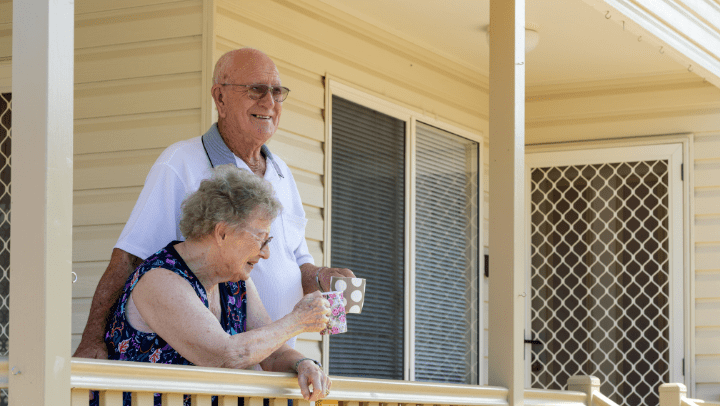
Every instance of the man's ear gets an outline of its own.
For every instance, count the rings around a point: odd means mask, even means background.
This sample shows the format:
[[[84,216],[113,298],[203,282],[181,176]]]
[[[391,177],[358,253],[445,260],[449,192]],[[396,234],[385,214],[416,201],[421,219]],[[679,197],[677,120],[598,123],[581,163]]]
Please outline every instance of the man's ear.
[[[216,83],[211,89],[211,94],[216,106],[218,113],[218,117],[225,118],[225,95],[222,91],[222,86]]]

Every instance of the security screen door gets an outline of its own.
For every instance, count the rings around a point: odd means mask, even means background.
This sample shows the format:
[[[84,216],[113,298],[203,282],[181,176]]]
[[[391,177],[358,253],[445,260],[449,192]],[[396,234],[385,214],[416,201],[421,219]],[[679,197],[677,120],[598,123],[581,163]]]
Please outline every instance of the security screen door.
[[[9,356],[9,314],[10,240],[10,208],[11,154],[11,129],[12,93],[0,93],[0,356]],[[8,402],[7,389],[1,389],[0,394],[0,406],[6,406]]]
[[[683,382],[683,281],[681,144],[528,154],[526,161],[526,179],[528,226],[527,288],[530,292],[527,303],[526,338],[536,342],[526,344],[526,385],[540,389],[567,389],[567,378],[576,374],[593,375],[601,379],[601,392],[620,405],[658,405],[658,386],[665,382]]]

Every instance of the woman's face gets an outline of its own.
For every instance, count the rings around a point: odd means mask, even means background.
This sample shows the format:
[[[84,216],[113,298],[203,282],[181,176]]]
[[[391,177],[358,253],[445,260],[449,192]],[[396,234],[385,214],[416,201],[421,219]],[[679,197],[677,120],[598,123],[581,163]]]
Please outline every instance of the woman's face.
[[[225,241],[222,248],[222,255],[223,263],[228,272],[228,280],[235,282],[248,279],[254,266],[261,258],[265,259],[269,258],[270,253],[268,243],[271,238],[269,235],[271,221],[258,216],[251,216],[251,218],[244,227],[239,228],[226,234]]]

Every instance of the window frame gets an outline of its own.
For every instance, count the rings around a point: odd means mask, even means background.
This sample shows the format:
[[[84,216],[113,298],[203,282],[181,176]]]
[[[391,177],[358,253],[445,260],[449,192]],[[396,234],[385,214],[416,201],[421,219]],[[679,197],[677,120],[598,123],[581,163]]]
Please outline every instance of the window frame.
[[[487,328],[484,265],[481,256],[485,252],[484,213],[485,174],[484,167],[484,138],[481,132],[475,132],[414,110],[389,98],[374,94],[366,90],[360,90],[327,74],[325,78],[325,104],[324,115],[325,127],[324,158],[324,229],[323,264],[330,264],[332,244],[331,228],[332,216],[332,97],[337,96],[405,122],[405,162],[406,166],[405,179],[405,235],[404,272],[405,280],[404,309],[404,353],[403,380],[408,381],[415,381],[415,272],[416,218],[415,191],[416,175],[416,125],[418,121],[465,138],[478,143],[478,216],[478,272],[477,287],[479,308],[478,309],[478,384],[484,384],[487,378],[484,359],[486,355],[485,329]],[[328,336],[322,336],[322,358],[327,373],[330,349]]]

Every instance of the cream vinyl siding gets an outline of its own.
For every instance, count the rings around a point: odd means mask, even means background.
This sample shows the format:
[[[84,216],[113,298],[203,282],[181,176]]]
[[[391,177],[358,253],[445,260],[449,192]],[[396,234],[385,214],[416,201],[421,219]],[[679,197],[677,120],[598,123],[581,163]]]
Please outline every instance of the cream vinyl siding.
[[[696,134],[694,167],[695,183],[695,295],[696,327],[695,331],[696,347],[697,395],[701,398],[717,402],[720,397],[720,114],[716,116],[717,130]]]
[[[468,68],[439,58],[409,42],[405,42],[347,14],[330,8],[318,1],[256,2],[239,2],[215,0],[215,54],[220,55],[230,49],[246,46],[257,48],[267,53],[277,64],[284,85],[292,90],[284,103],[280,128],[269,144],[270,149],[284,159],[291,169],[296,179],[308,220],[305,238],[317,265],[323,263],[324,203],[324,151],[325,131],[323,113],[325,102],[324,76],[328,75],[360,89],[380,95],[400,105],[476,132],[485,132],[487,127],[487,92],[478,75]],[[310,357],[321,354],[321,338],[319,334],[303,334],[296,347]]]
[[[174,142],[201,134],[200,111],[203,4],[201,0],[183,1],[133,0],[121,2],[105,0],[81,0],[76,3],[75,38],[75,87],[73,253],[73,269],[78,275],[78,281],[73,287],[72,349],[76,348],[86,321],[95,288],[107,264],[113,247],[135,203],[151,165],[163,149]]]
[[[7,0],[0,0],[0,91],[5,92],[11,92],[11,72],[12,62],[11,58],[12,52],[12,17],[13,13],[12,2]]]
[[[694,162],[685,164],[686,180],[694,182],[694,235],[694,251],[689,264],[694,277],[694,286],[685,286],[685,294],[690,295],[694,291],[694,331],[689,332],[686,344],[694,348],[694,369],[692,373],[695,384],[694,398],[716,401],[720,398],[720,90],[689,72],[646,78],[636,78],[558,87],[546,86],[527,89],[526,142],[532,144],[684,133],[693,133]]]

